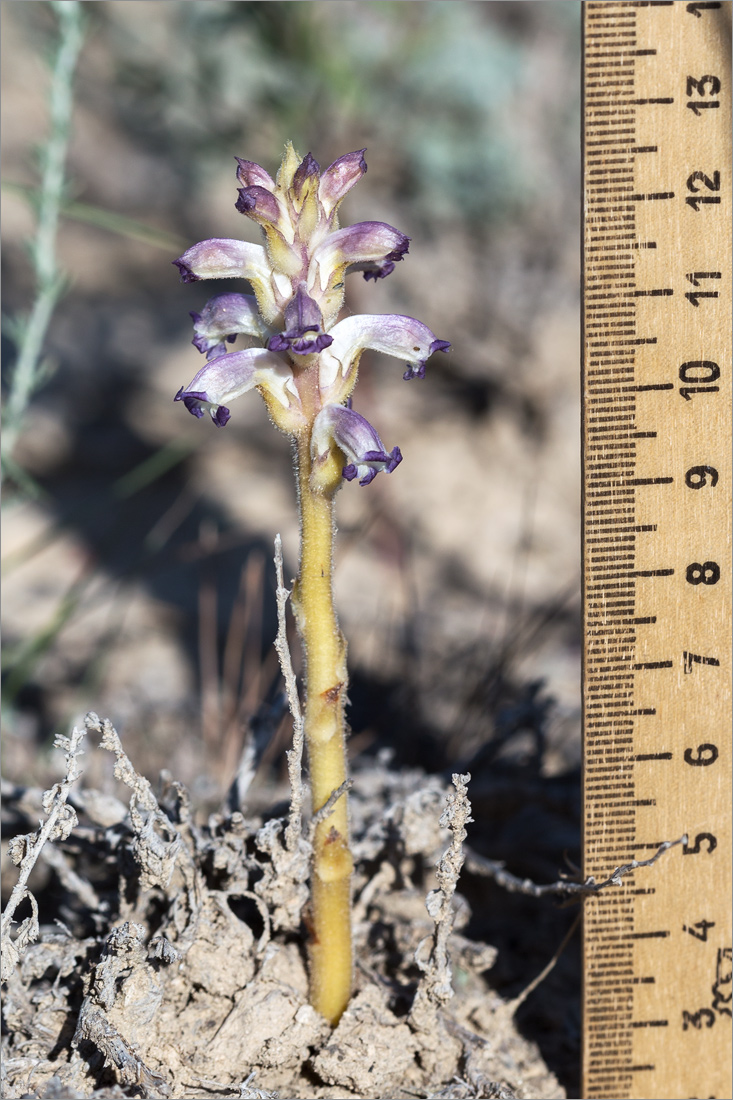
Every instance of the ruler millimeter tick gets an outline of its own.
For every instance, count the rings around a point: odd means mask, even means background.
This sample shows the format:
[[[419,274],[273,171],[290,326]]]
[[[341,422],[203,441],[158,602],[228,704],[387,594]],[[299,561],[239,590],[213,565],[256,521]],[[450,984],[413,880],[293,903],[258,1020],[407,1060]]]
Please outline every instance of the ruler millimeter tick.
[[[731,1098],[731,1079],[731,545],[731,2],[589,2],[584,3],[583,465],[584,705],[584,872],[599,880],[624,863],[649,857],[662,842],[687,837],[659,861],[585,903],[583,1098]]]

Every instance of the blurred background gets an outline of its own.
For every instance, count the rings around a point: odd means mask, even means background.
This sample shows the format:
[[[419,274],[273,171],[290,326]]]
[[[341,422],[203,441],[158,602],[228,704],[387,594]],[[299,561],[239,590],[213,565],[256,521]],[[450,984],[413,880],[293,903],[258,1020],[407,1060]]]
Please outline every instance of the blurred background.
[[[460,0],[301,2],[86,0],[71,19],[69,2],[2,5],[2,129],[5,428],[3,522],[4,771],[12,781],[43,784],[59,775],[51,738],[91,708],[114,721],[137,768],[154,778],[162,767],[190,786],[196,806],[215,806],[230,787],[247,744],[256,746],[260,769],[249,799],[270,799],[281,787],[289,730],[274,651],[273,536],[283,534],[286,582],[298,568],[295,497],[288,440],[272,428],[256,393],[237,401],[225,431],[189,416],[171,398],[200,368],[188,314],[233,283],[181,284],[171,261],[193,243],[211,236],[258,240],[258,227],[236,212],[235,154],[275,172],[286,140],[327,167],[338,155],[365,147],[368,173],[342,205],[342,222],[385,220],[411,236],[410,255],[377,285],[349,276],[347,310],[413,314],[453,347],[430,363],[425,380],[405,384],[400,363],[368,352],[363,358],[355,405],[405,457],[400,469],[364,488],[348,484],[338,498],[337,602],[350,649],[352,757],[390,747],[394,766],[473,771],[477,850],[544,881],[556,877],[564,849],[578,857],[579,673],[579,2],[464,2]],[[495,981],[510,994],[544,965],[571,918],[496,894],[478,898],[477,932],[502,948]],[[556,1073],[578,1056],[573,953],[545,1007],[528,1004],[526,1022]],[[89,753],[85,781],[106,790],[114,784],[106,762]],[[55,187],[59,206],[58,230],[38,241]],[[68,150],[60,133],[64,87],[73,89]],[[60,35],[67,43],[66,71],[51,94]],[[14,372],[20,361],[32,377],[24,400]]]

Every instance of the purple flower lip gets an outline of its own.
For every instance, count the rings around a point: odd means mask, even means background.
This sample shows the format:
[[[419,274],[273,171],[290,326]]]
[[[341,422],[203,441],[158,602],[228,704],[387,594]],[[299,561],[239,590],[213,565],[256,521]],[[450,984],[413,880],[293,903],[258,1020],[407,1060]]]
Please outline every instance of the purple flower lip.
[[[181,258],[176,260],[172,261],[172,265],[177,266],[183,283],[192,283],[200,280],[200,276],[194,274],[190,267]]]
[[[403,379],[408,381],[414,378],[425,378],[426,361],[434,352],[438,351],[447,352],[451,346],[450,342],[441,340],[436,338],[431,343],[426,359],[413,364],[408,365],[408,369],[403,373]]]
[[[209,359],[226,352],[225,343],[233,343],[236,339],[236,334],[219,335],[218,339],[213,339],[200,330],[203,326],[202,314],[194,311],[189,311],[189,315],[194,323],[194,335],[191,342],[201,354],[206,354]]]
[[[198,391],[185,392],[185,388],[181,387],[174,398],[174,402],[182,401],[189,412],[198,418],[203,417],[204,413],[200,406],[199,402],[208,400],[205,393]]]
[[[409,238],[405,236],[395,249],[386,254],[382,260],[354,265],[353,270],[362,270],[365,281],[383,279],[392,273],[396,263],[401,261],[409,250]]]
[[[352,270],[362,270],[365,281],[371,280],[375,281],[385,278],[393,272],[396,263],[402,260],[409,250],[409,238],[405,236],[395,249],[386,254],[382,260],[353,265]]]
[[[267,343],[267,349],[275,352],[286,351],[292,351],[298,354],[305,354],[318,353],[333,343],[333,337],[320,331],[318,325],[312,325],[301,329],[274,335]],[[311,332],[320,333],[313,339],[306,338],[305,334]]]
[[[393,272],[395,264],[392,262],[385,262],[379,265],[375,264],[367,266],[364,264],[363,277],[366,282],[371,280],[375,281],[385,278]],[[356,265],[357,270],[363,265]]]
[[[225,342],[232,343],[236,341],[236,334],[228,335],[224,336],[217,344],[213,342],[200,333],[196,333],[191,342],[201,354],[206,354],[210,358],[216,357],[217,355],[222,354],[226,351]],[[191,315],[195,320],[201,316],[192,313]]]
[[[370,466],[364,476],[359,479],[360,486],[367,486],[376,476],[382,467],[386,473],[391,473],[402,461],[403,457],[399,447],[395,446],[390,453],[382,451],[368,451],[360,456],[360,464],[379,463],[380,467]],[[357,464],[350,463],[342,469],[342,474],[346,481],[351,481],[358,476],[359,470]]]
[[[409,244],[410,238],[404,235],[404,238],[394,250],[387,254],[385,258],[392,261],[397,262],[401,261],[406,253],[409,251]]]
[[[248,214],[256,205],[257,199],[252,193],[253,189],[247,188],[239,188],[238,193],[239,197],[234,207],[241,213]]]
[[[234,207],[241,213],[261,222],[276,223],[280,220],[281,212],[278,202],[272,192],[263,187],[256,185],[238,189],[239,197]]]
[[[204,416],[204,408],[202,408],[202,403],[208,404],[209,400],[208,396],[205,392],[199,391],[185,391],[182,386],[174,398],[174,401],[182,401],[189,413],[200,419]],[[226,407],[220,404],[212,418],[217,426],[224,427],[230,418],[230,410]]]
[[[333,337],[322,331],[323,318],[319,306],[306,292],[305,287],[301,284],[284,312],[284,318],[287,328],[285,332],[274,335],[268,342],[267,349],[273,351],[290,351],[300,354],[318,353],[333,343]],[[316,333],[315,338],[305,334]]]

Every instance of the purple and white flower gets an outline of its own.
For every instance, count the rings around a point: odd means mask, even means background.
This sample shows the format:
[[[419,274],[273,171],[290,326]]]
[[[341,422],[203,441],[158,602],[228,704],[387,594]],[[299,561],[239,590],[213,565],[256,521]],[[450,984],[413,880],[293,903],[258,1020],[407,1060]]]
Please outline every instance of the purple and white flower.
[[[321,176],[319,188],[319,201],[331,225],[338,207],[345,196],[367,171],[367,167],[364,157],[365,148],[337,158]]]
[[[313,252],[308,279],[309,287],[325,292],[332,284],[341,280],[346,271],[360,270],[364,272],[365,279],[383,278],[392,272],[396,263],[403,259],[409,248],[409,237],[384,222],[363,222],[331,233]]]
[[[172,262],[178,267],[183,282],[187,283],[211,279],[240,278],[248,281],[254,290],[261,313],[266,321],[274,320],[280,312],[283,304],[278,296],[277,285],[274,281],[266,250],[261,245],[230,239],[213,238],[199,243],[191,247],[178,259]]]
[[[339,403],[350,393],[355,383],[359,359],[364,350],[371,349],[403,360],[408,368],[402,376],[407,380],[413,377],[424,377],[426,360],[436,351],[447,351],[451,344],[437,338],[426,325],[409,316],[388,314],[384,315],[355,315],[339,322],[329,331],[334,341],[322,354],[319,361],[319,379],[321,391],[327,399]]]
[[[264,340],[269,334],[269,328],[264,323],[258,309],[255,296],[232,293],[219,295],[209,300],[204,307],[201,313],[191,312],[191,316],[194,322],[194,336],[192,342],[202,354],[206,354],[208,358],[214,358],[227,352],[226,343],[234,342],[238,334],[250,336]]]
[[[315,301],[309,297],[302,285],[284,311],[285,331],[274,335],[269,340],[267,346],[271,351],[287,351],[301,355],[317,353],[330,346],[334,338],[323,331],[323,320],[321,312]]]
[[[267,278],[269,274],[266,253],[262,246],[237,240],[213,238],[199,243],[191,247],[178,259],[172,262],[179,268],[183,282],[192,282],[204,279],[237,277],[249,280]]]
[[[326,461],[333,444],[343,453],[348,460],[342,471],[343,476],[348,482],[358,477],[360,486],[369,485],[380,471],[391,473],[403,459],[400,449],[396,446],[388,453],[375,429],[365,418],[352,409],[341,405],[326,405],[315,418],[311,438],[311,456],[314,463]]]
[[[188,387],[182,387],[173,400],[183,402],[190,413],[199,418],[208,410],[214,423],[222,428],[230,420],[229,402],[252,389],[258,388],[265,392],[285,409],[299,404],[291,367],[284,358],[264,348],[250,348],[211,359],[196,375]]]

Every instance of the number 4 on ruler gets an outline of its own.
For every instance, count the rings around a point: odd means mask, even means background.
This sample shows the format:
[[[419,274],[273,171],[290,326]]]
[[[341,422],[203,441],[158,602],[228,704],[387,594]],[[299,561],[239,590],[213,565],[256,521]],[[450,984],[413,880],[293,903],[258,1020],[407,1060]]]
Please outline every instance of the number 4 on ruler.
[[[687,651],[683,651],[683,665],[685,674],[691,674],[693,664],[703,664],[719,666],[720,662],[717,658],[699,655]]]

